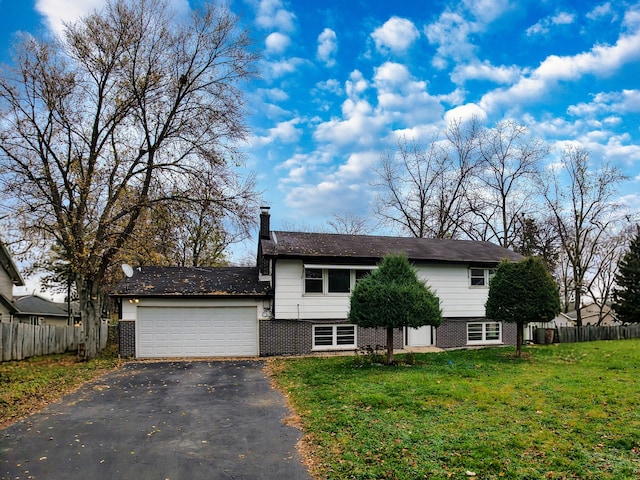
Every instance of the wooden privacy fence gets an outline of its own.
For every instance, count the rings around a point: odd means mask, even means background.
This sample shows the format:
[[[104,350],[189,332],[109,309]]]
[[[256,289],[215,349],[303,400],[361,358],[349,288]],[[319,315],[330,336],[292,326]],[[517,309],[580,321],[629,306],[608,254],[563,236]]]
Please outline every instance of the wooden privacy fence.
[[[571,327],[559,327],[552,329],[537,328],[534,332],[534,343],[547,343],[556,342],[561,343],[584,342],[603,340],[617,340],[635,338],[640,338],[640,324],[632,324],[621,326],[593,326]]]
[[[21,360],[34,356],[63,353],[69,351],[77,351],[78,345],[81,341],[82,328],[72,326],[42,326],[19,323],[0,323],[0,361]],[[100,326],[100,350],[106,347],[108,336],[108,327],[105,323]]]

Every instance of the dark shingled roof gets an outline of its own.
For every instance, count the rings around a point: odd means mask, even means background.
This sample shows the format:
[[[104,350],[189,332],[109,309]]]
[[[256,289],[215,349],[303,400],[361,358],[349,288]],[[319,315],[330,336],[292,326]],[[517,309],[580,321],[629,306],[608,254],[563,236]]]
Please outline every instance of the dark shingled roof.
[[[36,295],[28,295],[15,298],[14,303],[20,314],[40,315],[66,317],[68,316],[67,306],[63,303],[54,302]]]
[[[292,232],[274,231],[269,240],[263,239],[261,245],[264,256],[326,259],[333,258],[371,260],[377,260],[388,254],[404,253],[412,261],[419,262],[424,261],[446,263],[496,264],[505,259],[516,261],[521,260],[522,256],[512,251],[489,242],[462,240],[436,239],[356,235]]]
[[[254,267],[159,267],[148,266],[135,268],[133,276],[121,281],[112,295],[117,296],[256,296],[262,296],[268,293],[269,284],[258,280],[259,276],[258,269]]]

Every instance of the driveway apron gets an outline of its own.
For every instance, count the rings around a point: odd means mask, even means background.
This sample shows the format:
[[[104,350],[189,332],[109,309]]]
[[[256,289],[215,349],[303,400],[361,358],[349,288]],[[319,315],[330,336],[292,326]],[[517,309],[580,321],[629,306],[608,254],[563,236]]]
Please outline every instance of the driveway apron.
[[[311,479],[295,448],[302,432],[282,422],[291,414],[282,395],[271,388],[261,361],[178,361],[153,363],[147,362],[130,363],[50,405],[46,409],[0,431],[0,479],[164,480],[271,479]]]

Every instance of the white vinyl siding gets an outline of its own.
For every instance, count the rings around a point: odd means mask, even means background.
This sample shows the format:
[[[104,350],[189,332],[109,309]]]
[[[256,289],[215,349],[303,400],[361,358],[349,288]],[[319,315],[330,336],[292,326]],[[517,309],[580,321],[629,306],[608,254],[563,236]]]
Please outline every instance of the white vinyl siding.
[[[303,262],[299,260],[278,260],[275,264],[275,317],[281,319],[346,319],[349,308],[349,294],[337,294],[329,295],[304,293],[305,275]],[[485,313],[484,307],[488,294],[488,288],[469,288],[469,268],[465,265],[437,264],[439,265],[417,265],[418,276],[425,281],[440,299],[444,317],[483,317]],[[356,275],[357,269],[352,273]]]
[[[487,322],[471,322],[467,324],[467,342],[469,345],[480,344],[494,344],[502,342],[502,326],[501,322],[495,322],[489,321]]]
[[[313,325],[313,350],[320,350],[345,349],[356,348],[357,343],[356,336],[356,326],[340,324],[338,325]]]

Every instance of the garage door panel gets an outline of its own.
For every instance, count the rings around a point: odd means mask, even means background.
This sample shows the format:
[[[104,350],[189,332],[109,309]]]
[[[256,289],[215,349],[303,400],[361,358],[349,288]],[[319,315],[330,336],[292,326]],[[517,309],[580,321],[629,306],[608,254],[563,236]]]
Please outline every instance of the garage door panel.
[[[137,356],[142,357],[236,356],[256,356],[258,351],[256,307],[213,307],[209,308],[199,307],[170,308],[158,307],[138,307],[137,324]]]

